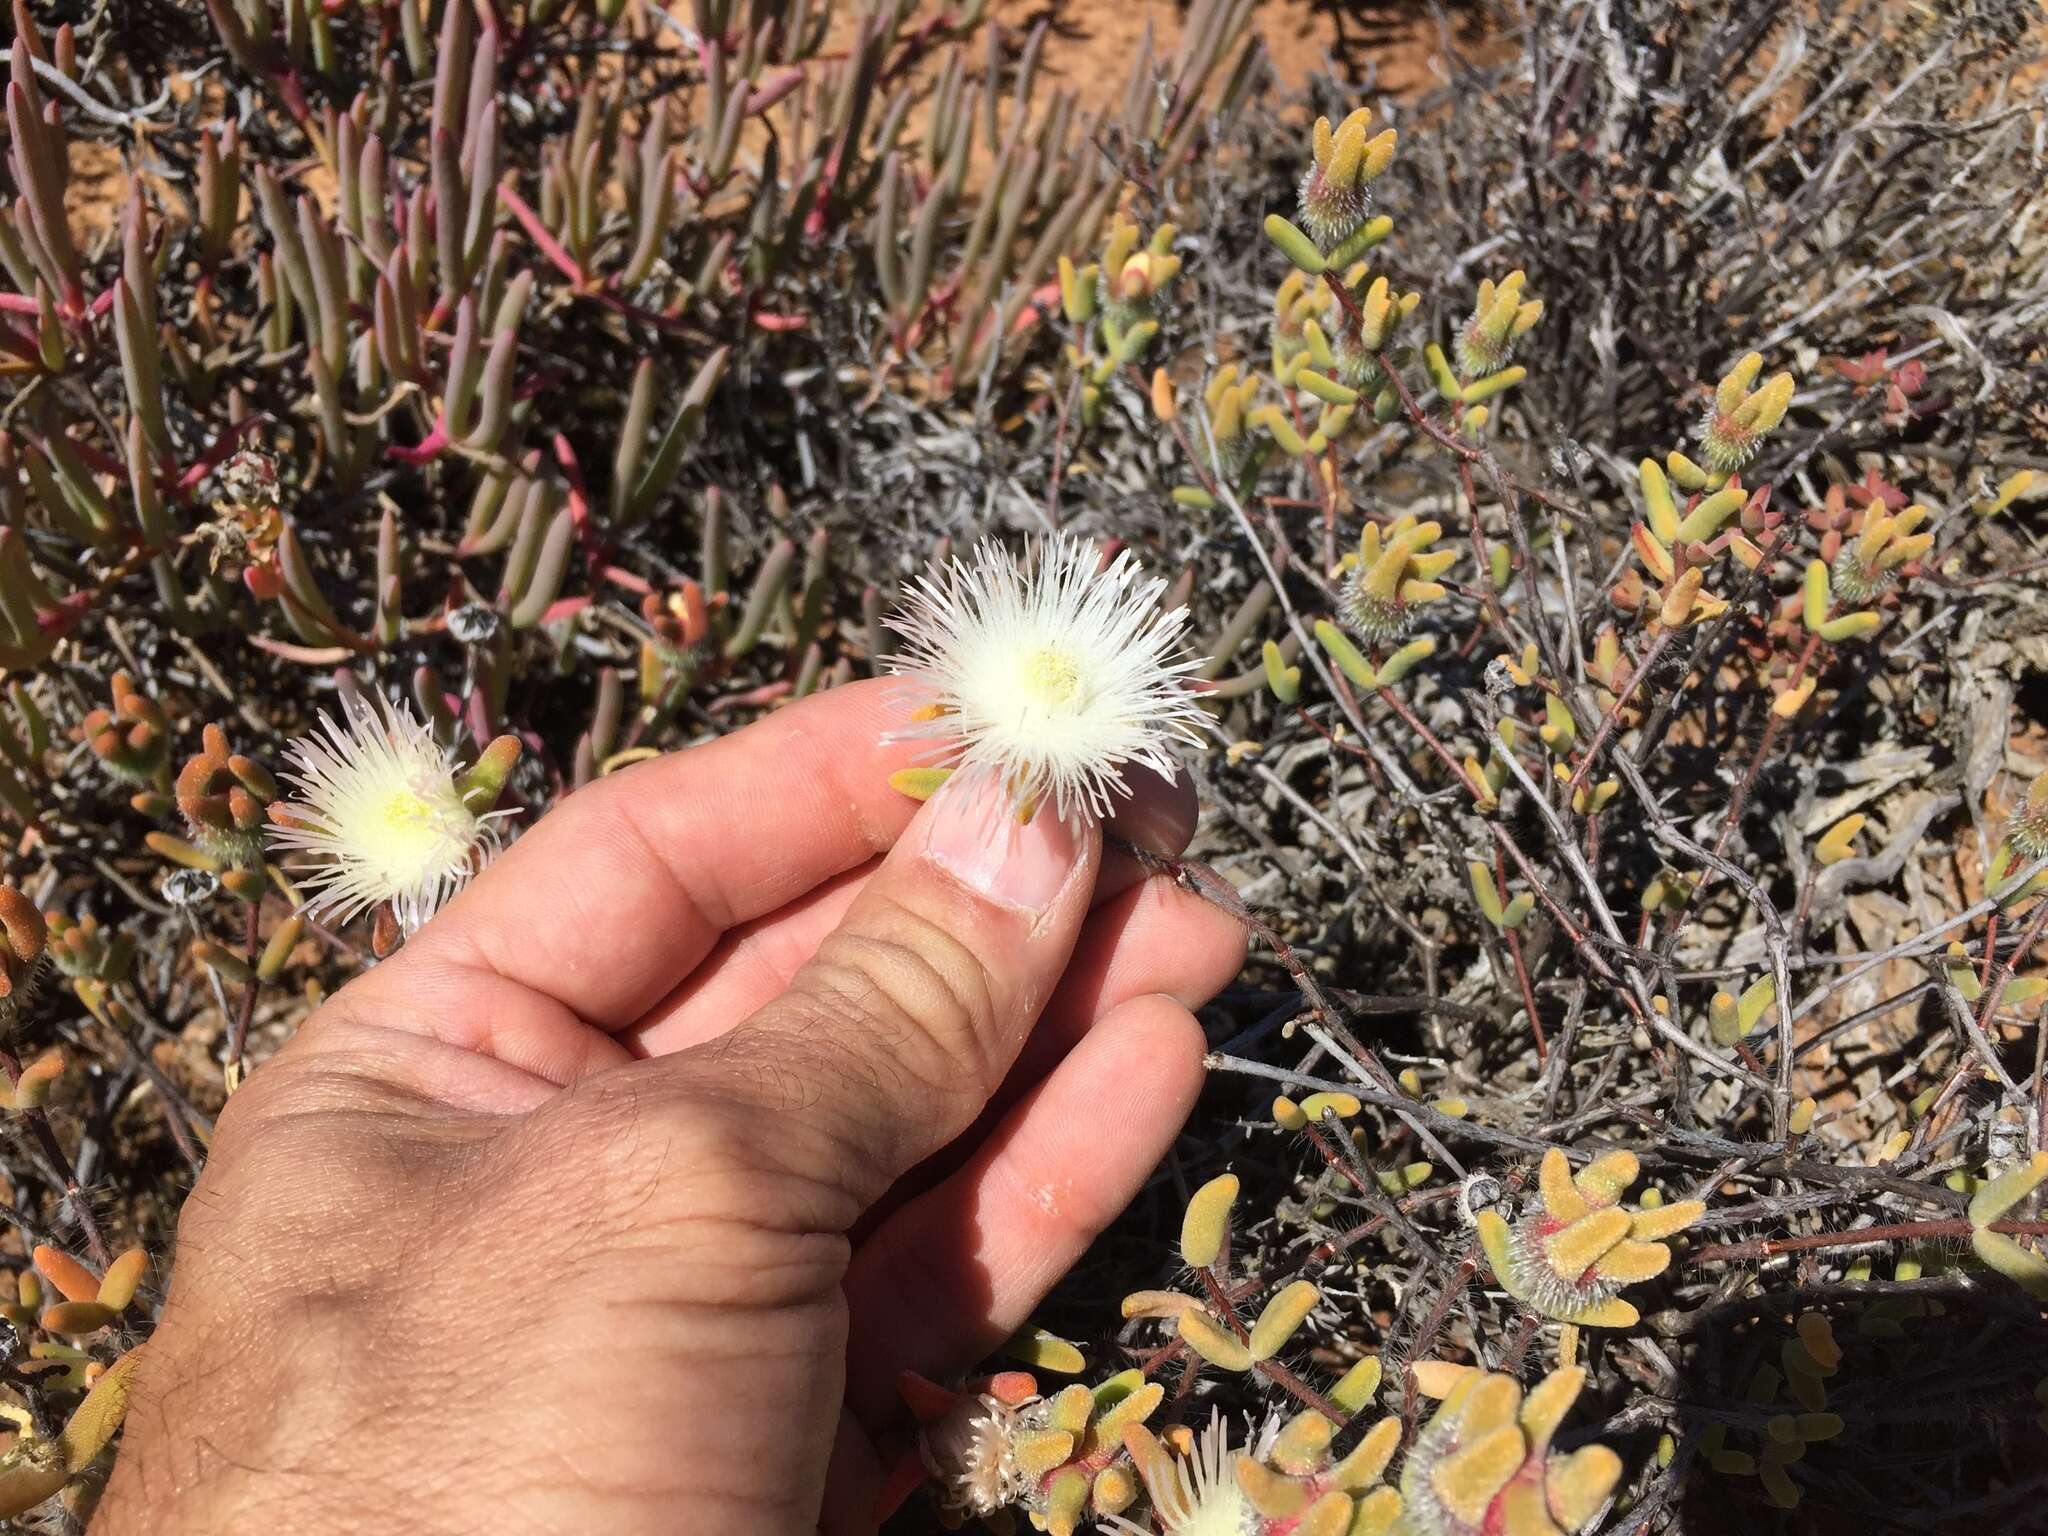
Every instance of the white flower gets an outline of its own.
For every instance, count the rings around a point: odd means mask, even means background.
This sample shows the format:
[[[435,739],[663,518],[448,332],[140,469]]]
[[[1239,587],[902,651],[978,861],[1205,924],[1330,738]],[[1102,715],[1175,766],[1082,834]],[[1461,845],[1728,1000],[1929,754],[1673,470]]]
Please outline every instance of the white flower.
[[[1165,581],[1146,577],[1128,550],[1104,567],[1094,546],[1079,539],[1058,534],[1038,547],[1028,565],[993,540],[913,587],[893,623],[908,643],[891,665],[911,680],[919,720],[890,739],[928,738],[940,743],[940,760],[963,772],[997,774],[1021,808],[1049,800],[1057,814],[1109,814],[1112,796],[1131,793],[1122,770],[1133,763],[1172,777],[1176,744],[1199,743],[1207,719],[1185,679],[1201,663],[1184,652],[1185,608],[1158,611]]]
[[[378,903],[389,902],[401,930],[412,934],[466,883],[497,846],[496,816],[472,812],[457,784],[455,758],[404,705],[352,695],[344,699],[345,726],[323,711],[320,728],[292,745],[285,779],[299,790],[297,796],[274,807],[269,837],[274,850],[318,855],[322,864],[299,880],[311,896],[306,909],[345,921]]]
[[[1031,1480],[1017,1465],[1014,1453],[1015,1436],[1028,1422],[1023,1409],[1036,1404],[1010,1405],[990,1394],[963,1395],[953,1411],[919,1433],[919,1455],[933,1481],[935,1496],[942,1510],[968,1517],[984,1517],[1017,1501],[1029,1490]]]
[[[1221,1413],[1214,1413],[1188,1457],[1172,1457],[1166,1469],[1145,1478],[1159,1529],[1169,1536],[1244,1536],[1262,1525],[1235,1476],[1236,1460]],[[1121,1536],[1148,1536],[1147,1530],[1119,1516],[1107,1522]]]

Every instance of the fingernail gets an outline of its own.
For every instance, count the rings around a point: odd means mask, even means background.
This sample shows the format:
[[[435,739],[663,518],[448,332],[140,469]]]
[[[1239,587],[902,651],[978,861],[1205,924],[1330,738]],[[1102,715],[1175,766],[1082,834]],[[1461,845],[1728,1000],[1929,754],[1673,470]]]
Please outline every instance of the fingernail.
[[[1129,797],[1115,802],[1105,829],[1144,851],[1168,857],[1178,856],[1187,846],[1199,812],[1193,787],[1184,771],[1169,778],[1142,767],[1126,768],[1126,780],[1132,791]]]
[[[1043,805],[1028,823],[1020,823],[1010,798],[996,782],[956,781],[950,782],[927,804],[924,855],[963,885],[995,902],[1037,917],[1049,909],[1063,889],[1081,854],[1075,830]]]

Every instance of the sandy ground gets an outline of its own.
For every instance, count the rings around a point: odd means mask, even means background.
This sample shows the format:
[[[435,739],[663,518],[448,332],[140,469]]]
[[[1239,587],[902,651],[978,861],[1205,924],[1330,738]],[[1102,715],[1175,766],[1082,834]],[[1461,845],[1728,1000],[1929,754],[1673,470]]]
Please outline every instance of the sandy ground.
[[[1261,0],[1256,23],[1266,43],[1279,89],[1297,90],[1319,69],[1352,81],[1359,96],[1412,94],[1440,81],[1445,35],[1429,7],[1409,0]],[[1042,63],[1045,80],[1079,90],[1084,105],[1107,105],[1121,98],[1132,58],[1148,25],[1154,29],[1157,51],[1168,55],[1179,38],[1184,7],[1180,0],[990,0],[989,19],[1014,35],[1017,43],[1042,21],[1049,27]],[[109,232],[127,189],[121,153],[110,144],[80,137],[71,146],[70,204],[76,232],[89,249]],[[1484,34],[1468,19],[1457,24],[1453,40],[1462,51],[1484,47]]]
[[[1443,38],[1430,7],[1405,0],[1263,0],[1257,18],[1282,89],[1297,89],[1318,69],[1355,81],[1363,93],[1407,94],[1434,85]],[[1111,99],[1122,90],[1129,62],[1148,24],[1163,46],[1178,38],[1183,7],[1174,0],[992,0],[988,15],[997,22],[1024,31],[1044,19],[1051,24],[1045,65],[1060,79],[1081,86],[1088,101]],[[1455,38],[1460,47],[1476,43],[1480,36],[1468,27]]]

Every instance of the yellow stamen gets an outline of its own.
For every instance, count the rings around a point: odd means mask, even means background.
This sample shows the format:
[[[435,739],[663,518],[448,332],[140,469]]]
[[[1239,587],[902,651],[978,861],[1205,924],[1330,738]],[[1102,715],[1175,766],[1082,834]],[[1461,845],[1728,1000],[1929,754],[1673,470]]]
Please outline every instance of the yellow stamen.
[[[378,808],[378,818],[385,829],[394,832],[409,832],[424,827],[432,813],[425,801],[417,794],[409,790],[397,790],[389,794]]]
[[[1034,702],[1046,708],[1056,708],[1072,703],[1080,688],[1079,668],[1070,656],[1049,647],[1038,650],[1027,659],[1023,669],[1024,683]]]

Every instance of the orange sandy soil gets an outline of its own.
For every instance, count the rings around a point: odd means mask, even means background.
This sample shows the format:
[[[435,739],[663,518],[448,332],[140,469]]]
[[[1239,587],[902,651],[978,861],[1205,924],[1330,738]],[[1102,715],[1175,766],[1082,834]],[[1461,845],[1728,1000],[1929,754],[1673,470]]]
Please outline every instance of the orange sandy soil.
[[[1255,23],[1264,38],[1280,90],[1297,90],[1319,69],[1356,82],[1360,95],[1408,95],[1440,81],[1445,37],[1429,7],[1412,0],[1262,0]],[[1132,58],[1148,23],[1154,28],[1157,50],[1168,55],[1179,38],[1182,8],[1175,0],[990,0],[988,18],[1021,37],[1042,21],[1050,24],[1043,59],[1045,78],[1079,90],[1085,105],[1106,105],[1122,98]],[[127,188],[120,153],[111,145],[81,137],[73,141],[70,198],[74,229],[88,247],[109,231]],[[1468,19],[1459,23],[1452,42],[1463,51],[1483,45],[1485,35]]]
[[[1262,0],[1255,15],[1282,90],[1300,89],[1318,69],[1350,79],[1371,94],[1406,95],[1438,83],[1443,37],[1430,7],[1407,0]],[[989,18],[1024,32],[1044,19],[1051,23],[1045,63],[1058,79],[1081,87],[1086,101],[1108,101],[1121,95],[1132,56],[1149,22],[1163,51],[1178,39],[1182,7],[1173,0],[990,0]],[[1483,35],[1463,22],[1453,41],[1461,48],[1471,48]]]

